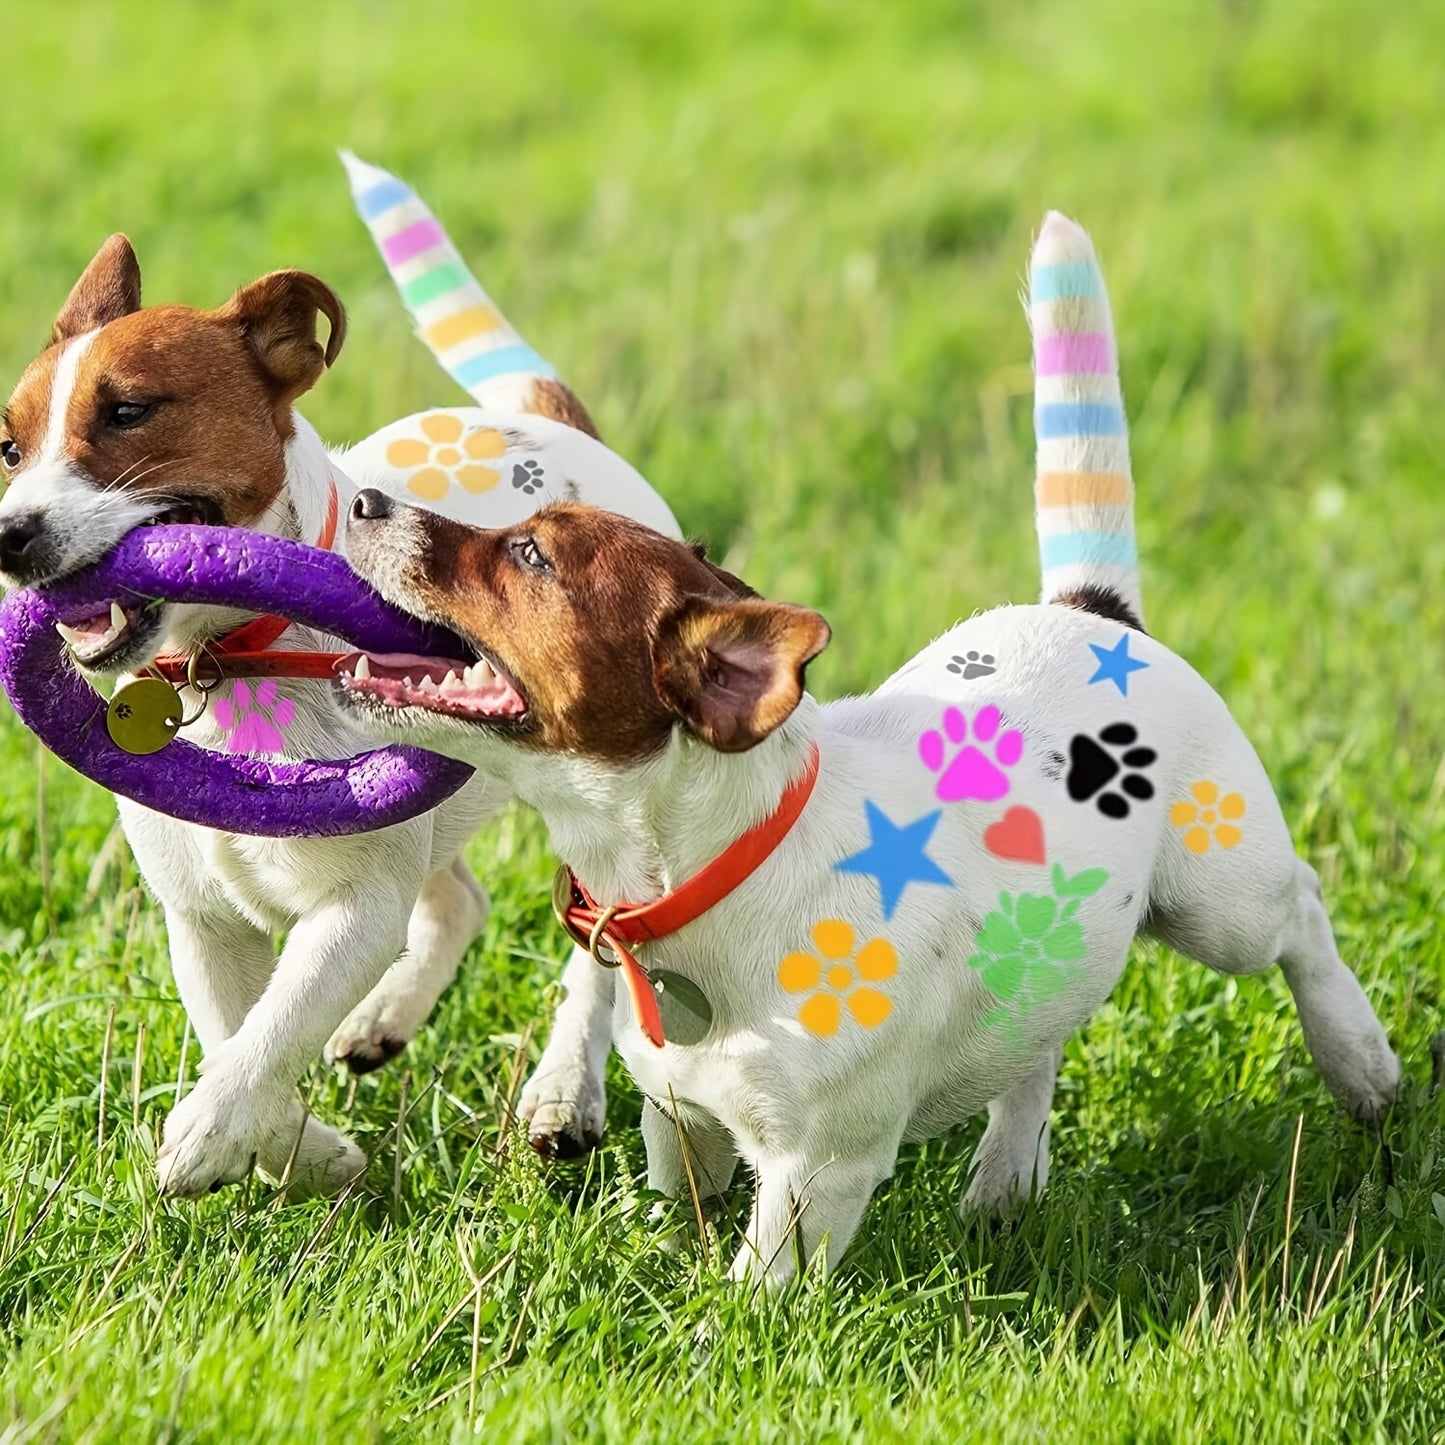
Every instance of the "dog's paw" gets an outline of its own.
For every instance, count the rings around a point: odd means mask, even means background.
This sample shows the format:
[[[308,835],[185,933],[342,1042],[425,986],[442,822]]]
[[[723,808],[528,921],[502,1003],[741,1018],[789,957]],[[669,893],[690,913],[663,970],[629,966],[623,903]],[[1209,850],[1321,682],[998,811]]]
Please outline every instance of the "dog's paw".
[[[517,1110],[519,1118],[527,1124],[530,1146],[545,1159],[563,1159],[577,1157],[597,1147],[603,1136],[606,1111],[606,1092],[602,1079],[592,1075],[583,1062],[551,1067],[545,1056],[523,1089]]]
[[[365,1174],[367,1163],[366,1155],[350,1137],[304,1114],[299,1102],[293,1106],[286,1131],[269,1136],[258,1153],[257,1167],[268,1183],[285,1187],[288,1198],[294,1199],[317,1195],[334,1195]]]
[[[193,1091],[168,1115],[156,1163],[160,1193],[174,1197],[196,1197],[247,1178],[254,1166],[261,1144],[280,1122],[278,1110],[270,1110],[252,1096],[239,1096],[226,1088],[220,1076],[203,1076]]]
[[[1005,1218],[1015,1213],[1027,1201],[1042,1194],[1048,1174],[1048,1141],[1021,1134],[1009,1137],[991,1121],[974,1156],[971,1181],[959,1204],[959,1212],[966,1219],[972,1216]]]
[[[1330,1072],[1326,1077],[1329,1085],[1355,1119],[1365,1124],[1378,1124],[1389,1110],[1397,1095],[1401,1076],[1401,1065],[1398,1057],[1389,1047],[1381,1030],[1377,1036],[1364,1041],[1355,1053],[1347,1068]]]
[[[377,1070],[404,1050],[419,1025],[410,1017],[411,1010],[399,1001],[386,996],[379,985],[339,1027],[325,1046],[324,1057],[329,1064],[344,1064],[352,1074],[361,1075]]]

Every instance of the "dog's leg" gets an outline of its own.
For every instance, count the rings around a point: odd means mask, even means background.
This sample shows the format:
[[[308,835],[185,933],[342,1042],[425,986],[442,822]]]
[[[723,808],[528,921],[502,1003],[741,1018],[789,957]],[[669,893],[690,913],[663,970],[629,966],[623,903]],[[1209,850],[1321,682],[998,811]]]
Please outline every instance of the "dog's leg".
[[[730,1132],[717,1120],[696,1110],[686,1110],[681,1127],[688,1155],[685,1159],[677,1122],[649,1099],[644,1101],[641,1122],[647,1158],[649,1188],[672,1198],[688,1197],[691,1191],[688,1170],[689,1162],[700,1198],[707,1199],[723,1193],[731,1184],[738,1160],[735,1144]]]
[[[697,1226],[691,1192],[695,1181],[699,1204],[722,1194],[730,1185],[739,1159],[731,1133],[712,1116],[690,1108],[680,1109],[680,1124],[649,1099],[643,1103],[641,1127],[646,1149],[649,1188],[667,1196],[670,1201],[686,1201],[685,1212],[690,1225]],[[673,1205],[660,1201],[653,1205],[650,1216],[662,1248],[670,1253],[681,1247],[683,1234],[675,1229],[677,1213]]]
[[[988,1106],[989,1122],[975,1152],[971,1166],[972,1180],[961,1202],[961,1210],[1002,1214],[1045,1189],[1049,1170],[1050,1146],[1049,1114],[1062,1052],[1057,1047],[1038,1067]]]
[[[465,950],[484,928],[491,903],[461,857],[428,877],[413,908],[408,926],[406,951],[329,1040],[324,1054],[329,1063],[344,1062],[353,1074],[369,1073],[399,1053],[426,1021],[443,991],[453,982]]]
[[[1297,1005],[1306,1042],[1324,1079],[1356,1117],[1367,1122],[1377,1121],[1388,1109],[1398,1089],[1401,1068],[1382,1027],[1356,977],[1339,956],[1314,869],[1298,862],[1294,909],[1280,939],[1277,959]]]
[[[204,1054],[208,1056],[235,1034],[264,990],[277,962],[273,939],[226,908],[196,914],[168,906],[165,915],[172,970],[181,999]]]
[[[606,1111],[605,1066],[611,1048],[614,971],[598,965],[585,949],[575,947],[561,979],[567,993],[557,1010],[549,1041],[538,1064],[523,1090],[518,1107],[519,1117],[529,1125],[529,1138],[533,1148],[545,1158],[572,1158],[597,1146],[602,1136]]]
[[[156,1163],[163,1193],[192,1196],[245,1177],[254,1157],[268,1174],[280,1175],[296,1145],[302,1115],[294,1094],[295,1082],[325,1042],[337,1017],[356,1005],[398,956],[405,941],[407,918],[419,881],[374,879],[367,889],[330,902],[296,921],[268,984],[235,1033],[206,1055],[197,1087],[171,1112]],[[357,1176],[366,1161],[350,1140],[309,1122],[290,1175],[299,1188],[331,1193]],[[328,1148],[328,1136],[342,1144]]]
[[[207,1061],[241,1028],[248,1013],[261,996],[276,966],[273,938],[228,911],[195,916],[169,907],[166,916],[173,972],[181,998]],[[280,1182],[288,1166],[297,1182],[328,1175],[350,1178],[365,1168],[365,1156],[349,1137],[305,1114],[299,1101],[288,1102],[282,1134],[257,1146],[257,1165],[272,1182]]]
[[[1178,950],[1220,972],[1236,975],[1256,974],[1278,961],[1298,1008],[1306,1042],[1326,1082],[1358,1119],[1376,1121],[1388,1109],[1398,1087],[1400,1068],[1383,1029],[1355,976],[1339,957],[1314,870],[1294,856],[1284,834],[1279,855],[1253,858],[1247,878],[1222,877],[1218,891],[1196,896],[1155,918],[1152,929]]]
[[[771,1287],[782,1286],[821,1251],[828,1269],[835,1267],[853,1239],[875,1188],[892,1173],[899,1139],[895,1135],[873,1152],[850,1159],[765,1158],[758,1162],[754,1206],[744,1242],[729,1269],[729,1279],[740,1282],[762,1281]]]

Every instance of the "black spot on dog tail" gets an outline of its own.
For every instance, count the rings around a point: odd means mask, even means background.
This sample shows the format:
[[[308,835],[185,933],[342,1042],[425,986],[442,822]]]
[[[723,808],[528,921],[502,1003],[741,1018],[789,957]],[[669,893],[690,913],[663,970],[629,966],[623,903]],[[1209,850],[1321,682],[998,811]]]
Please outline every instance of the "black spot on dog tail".
[[[1050,598],[1051,602],[1089,612],[1121,624],[1141,633],[1146,633],[1142,622],[1127,602],[1110,587],[1090,583],[1067,589]]]

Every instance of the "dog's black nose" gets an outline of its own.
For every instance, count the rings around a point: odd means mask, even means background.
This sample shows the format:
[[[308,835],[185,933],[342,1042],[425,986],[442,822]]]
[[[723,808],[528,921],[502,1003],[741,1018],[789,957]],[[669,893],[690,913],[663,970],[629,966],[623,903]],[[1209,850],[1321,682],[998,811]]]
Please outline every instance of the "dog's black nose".
[[[0,571],[19,582],[31,581],[44,570],[50,559],[51,549],[45,544],[43,519],[39,513],[28,513],[8,520],[0,526]]]
[[[382,520],[391,516],[394,504],[391,498],[378,489],[367,488],[360,491],[353,502],[350,514],[352,520],[361,521]]]

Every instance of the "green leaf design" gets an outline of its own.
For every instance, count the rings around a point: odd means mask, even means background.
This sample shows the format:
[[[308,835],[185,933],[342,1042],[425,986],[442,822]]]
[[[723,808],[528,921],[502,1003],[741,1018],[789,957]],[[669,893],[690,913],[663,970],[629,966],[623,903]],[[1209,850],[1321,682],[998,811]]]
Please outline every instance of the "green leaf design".
[[[1074,899],[1065,905],[1063,909],[1059,912],[1057,922],[1061,924],[1072,918],[1079,908],[1081,903],[1080,899]]]
[[[1017,956],[1007,956],[988,960],[982,971],[983,983],[1002,1001],[1010,1001],[1017,997],[1022,989],[1025,972],[1025,961]]]
[[[1051,876],[1052,884],[1055,894],[1064,895],[1066,890],[1067,876],[1061,864],[1056,862],[1052,865]]]
[[[1085,870],[1071,878],[1055,879],[1055,890],[1060,896],[1084,898],[1093,894],[1103,887],[1109,876],[1107,870],[1095,868]]]
[[[1058,927],[1051,932],[1045,941],[1045,951],[1052,960],[1072,962],[1083,958],[1086,951],[1084,935],[1081,925],[1076,922],[1069,922]]]
[[[1023,894],[1019,896],[1016,919],[1019,930],[1025,937],[1039,939],[1045,937],[1055,920],[1058,902],[1050,895]]]
[[[981,952],[992,955],[1006,954],[1015,951],[1023,941],[1022,936],[1012,921],[1001,913],[994,912],[987,915],[984,925],[975,938],[975,947]]]

